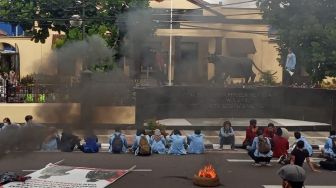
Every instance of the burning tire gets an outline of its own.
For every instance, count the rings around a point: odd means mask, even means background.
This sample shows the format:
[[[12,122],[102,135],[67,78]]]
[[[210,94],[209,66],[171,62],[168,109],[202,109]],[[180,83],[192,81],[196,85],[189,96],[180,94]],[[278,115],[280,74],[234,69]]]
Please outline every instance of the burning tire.
[[[194,175],[193,182],[195,185],[203,187],[215,187],[220,185],[219,179],[215,170],[212,165],[208,165],[203,168],[204,169],[199,170],[198,174],[196,175]]]

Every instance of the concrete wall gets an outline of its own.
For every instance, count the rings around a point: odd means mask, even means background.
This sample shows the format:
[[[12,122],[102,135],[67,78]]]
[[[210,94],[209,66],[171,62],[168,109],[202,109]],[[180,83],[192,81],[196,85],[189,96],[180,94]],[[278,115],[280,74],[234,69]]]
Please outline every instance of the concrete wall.
[[[48,62],[48,56],[50,55],[52,48],[52,37],[47,38],[46,42],[44,44],[40,43],[36,43],[33,41],[31,41],[29,37],[0,37],[0,43],[7,43],[12,45],[13,46],[17,45],[19,49],[20,61],[20,77],[37,72],[36,69],[37,71],[38,66],[40,66]]]
[[[63,104],[59,103],[37,104],[38,103],[22,104],[18,104],[2,103],[0,106],[0,113],[2,116],[2,118],[9,117],[12,122],[23,123],[25,115],[32,115],[35,121],[39,123],[70,123],[78,120],[80,113],[80,104],[76,103]],[[94,123],[105,124],[134,124],[135,120],[135,107],[131,106],[113,107],[105,106],[107,107],[97,107],[94,112]],[[60,113],[58,113],[60,110],[70,112],[61,117]],[[59,119],[64,119],[62,121]]]

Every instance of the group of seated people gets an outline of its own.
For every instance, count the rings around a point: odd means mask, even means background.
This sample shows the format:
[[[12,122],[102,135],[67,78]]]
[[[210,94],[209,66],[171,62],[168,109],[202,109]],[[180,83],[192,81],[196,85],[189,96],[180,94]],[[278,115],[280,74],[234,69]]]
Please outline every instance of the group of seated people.
[[[199,154],[204,153],[205,149],[204,142],[204,136],[200,130],[195,130],[194,134],[184,137],[179,130],[173,130],[169,136],[164,136],[158,128],[154,131],[153,135],[149,136],[144,129],[139,129],[134,137],[133,144],[129,150],[128,147],[127,140],[125,135],[121,133],[120,129],[116,129],[109,139],[109,147],[108,151],[112,153],[133,153],[136,155],[140,155],[144,156],[154,154],[152,153],[163,154],[181,155],[190,154]],[[77,148],[85,153],[98,153],[101,146],[96,135],[91,132],[87,133],[84,137],[84,141],[81,145],[81,139],[72,133],[70,129],[64,129],[60,137],[56,128],[48,128],[48,133],[41,145],[41,150],[46,151],[50,151],[59,150],[65,152],[71,152]]]
[[[153,153],[161,154],[184,155],[188,153],[191,154],[199,154],[204,153],[205,149],[204,142],[204,136],[200,130],[195,130],[193,135],[183,136],[179,130],[173,130],[169,136],[165,136],[159,129],[154,130],[154,132],[151,136],[147,134],[144,129],[139,129],[136,134],[134,138],[132,147],[130,148],[130,152],[134,153],[135,155],[139,155],[143,156],[150,155]],[[110,138],[109,143],[109,152],[114,153],[124,153],[128,152],[127,147],[127,141],[125,136],[117,128]]]
[[[243,148],[248,149],[248,154],[254,161],[253,165],[257,166],[261,166],[263,162],[267,166],[271,166],[270,161],[273,157],[275,158],[279,158],[278,162],[283,165],[288,164],[294,164],[302,167],[305,160],[309,166],[313,171],[317,172],[318,166],[311,161],[311,158],[313,154],[313,149],[311,145],[304,136],[303,137],[299,131],[294,132],[295,141],[291,148],[289,145],[287,132],[283,133],[287,129],[280,128],[276,128],[273,123],[269,123],[267,127],[263,129],[257,127],[257,121],[253,119],[250,122],[250,126],[246,130],[246,137],[243,143]],[[336,170],[336,138],[335,131],[330,131],[330,137],[328,137],[323,149],[322,154],[326,160],[320,162],[320,167],[331,170]]]
[[[295,164],[301,167],[305,160],[309,166],[313,171],[317,171],[316,166],[311,160],[313,153],[313,148],[300,132],[294,132],[295,142],[290,148],[288,141],[289,137],[287,129],[276,127],[270,122],[266,128],[258,128],[256,119],[252,119],[246,130],[246,135],[242,147],[248,150],[248,154],[254,161],[254,166],[260,166],[264,164],[267,166],[271,166],[270,162],[272,158],[278,158],[280,164]],[[34,145],[33,149],[38,148],[45,151],[60,150],[66,152],[70,152],[77,148],[86,153],[97,153],[101,147],[97,137],[92,131],[85,134],[82,144],[81,139],[72,133],[71,129],[64,129],[60,137],[58,134],[58,129],[51,127],[46,127],[32,123],[33,116],[29,115],[25,117],[26,122],[24,126],[12,124],[9,118],[4,118],[2,127],[0,129],[0,134],[7,132],[9,136],[0,138],[6,140],[7,149],[12,149],[15,144],[20,148]],[[136,155],[150,155],[154,153],[161,154],[183,155],[188,154],[201,154],[205,152],[204,137],[200,130],[195,130],[194,134],[183,136],[180,130],[173,130],[169,136],[157,129],[147,134],[144,129],[139,129],[134,137],[132,147],[128,149],[127,139],[125,135],[121,133],[120,129],[116,129],[109,139],[109,152],[114,153],[133,153]],[[321,154],[326,160],[320,162],[320,166],[325,169],[336,170],[336,131],[330,131],[330,135],[327,139]],[[230,121],[225,121],[219,132],[219,141],[221,150],[225,144],[235,151],[235,134]],[[20,138],[23,142],[15,142],[11,143],[12,138]]]

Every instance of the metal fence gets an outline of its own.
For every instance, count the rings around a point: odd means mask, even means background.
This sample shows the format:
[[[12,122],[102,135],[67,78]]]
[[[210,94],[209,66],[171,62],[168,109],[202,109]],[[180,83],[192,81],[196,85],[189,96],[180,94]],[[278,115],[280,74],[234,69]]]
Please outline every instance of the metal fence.
[[[47,100],[52,92],[49,92],[47,88],[44,86],[36,85],[32,85],[34,86],[1,86],[0,89],[0,94],[1,102],[12,103],[43,103],[47,102]]]
[[[39,85],[35,85],[27,86],[16,86],[12,87],[0,86],[0,102],[5,103],[47,103],[80,102],[81,89],[76,87],[70,88],[65,88],[60,86],[52,85]],[[91,97],[97,97],[91,101],[97,101],[101,103],[102,99],[111,105],[125,106],[126,105],[135,105],[135,97],[134,90],[131,88],[123,86],[113,85],[113,89],[114,90],[110,89],[109,93],[105,94],[97,92],[102,86],[97,85],[100,87],[89,89],[90,93],[87,94]],[[107,87],[111,87],[109,84]],[[119,92],[122,90],[124,92]]]

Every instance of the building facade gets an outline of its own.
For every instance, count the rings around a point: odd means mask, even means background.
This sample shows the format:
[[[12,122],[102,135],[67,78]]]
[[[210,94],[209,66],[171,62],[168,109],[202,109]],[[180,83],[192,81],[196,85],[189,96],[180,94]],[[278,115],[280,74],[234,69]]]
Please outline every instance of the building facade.
[[[227,7],[223,5],[213,5],[201,0],[173,0],[173,7],[170,0],[164,0],[162,1],[150,1],[150,6],[153,11],[153,20],[164,23],[163,26],[157,27],[151,45],[155,46],[155,51],[159,51],[161,54],[163,72],[166,80],[171,79],[173,83],[205,83],[213,77],[215,73],[215,65],[209,62],[208,58],[210,54],[235,57],[247,57],[253,60],[254,64],[253,71],[257,76],[257,80],[264,74],[258,71],[275,73],[276,82],[281,82],[282,78],[282,69],[277,61],[278,55],[276,48],[276,44],[272,42],[268,35],[269,27],[262,23],[262,14],[257,8],[241,8]],[[0,52],[5,52],[7,46],[12,46],[11,57],[17,73],[19,72],[20,77],[36,72],[38,67],[48,62],[48,58],[52,50],[53,37],[49,37],[44,44],[31,42],[30,37],[5,35],[4,29],[0,38]],[[170,8],[173,8],[173,29],[169,30],[170,16]],[[125,67],[125,73],[132,72],[129,66],[132,60],[126,60]],[[171,77],[169,77],[169,57],[171,57]],[[172,46],[172,51],[169,53],[170,46]],[[173,38],[170,43],[170,36]]]

